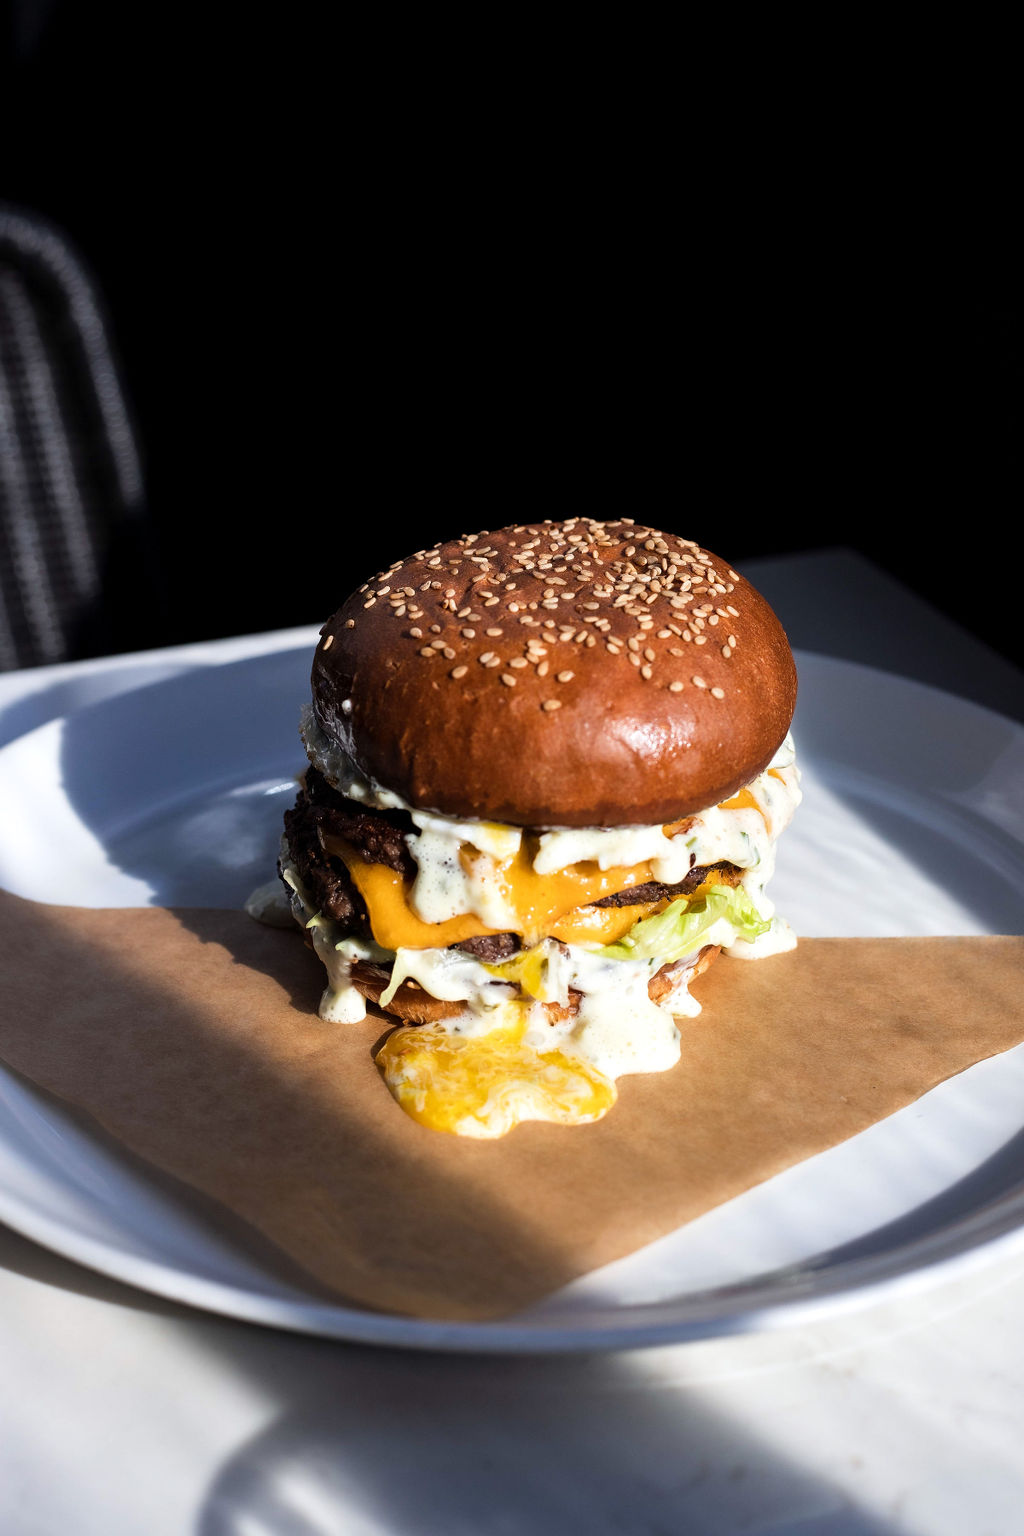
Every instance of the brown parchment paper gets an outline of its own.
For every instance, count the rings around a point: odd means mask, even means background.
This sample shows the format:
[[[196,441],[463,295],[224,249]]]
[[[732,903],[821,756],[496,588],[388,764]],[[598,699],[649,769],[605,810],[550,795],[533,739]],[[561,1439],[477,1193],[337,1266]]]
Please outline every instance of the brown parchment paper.
[[[510,1313],[596,1266],[622,1256],[769,1176],[860,1131],[959,1071],[1024,1039],[1024,938],[803,939],[795,952],[748,964],[721,960],[695,985],[704,1013],[682,1024],[683,1059],[668,1073],[619,1079],[620,1100],[604,1120],[587,1127],[524,1124],[499,1141],[479,1142],[435,1132],[413,1122],[392,1101],[371,1058],[387,1027],[379,1016],[351,1026],[327,1025],[315,1016],[324,973],[297,933],[263,928],[241,913],[207,910],[91,910],[34,904],[0,892],[0,1058],[36,1083],[83,1109],[132,1152],[243,1218],[324,1289],[374,1308],[441,1318],[487,1318]]]

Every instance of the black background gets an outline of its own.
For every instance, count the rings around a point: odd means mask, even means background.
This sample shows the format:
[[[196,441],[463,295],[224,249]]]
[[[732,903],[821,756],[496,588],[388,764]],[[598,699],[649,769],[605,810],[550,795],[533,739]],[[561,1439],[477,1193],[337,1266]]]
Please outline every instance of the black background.
[[[155,561],[115,560],[107,600],[121,614],[117,650],[323,621],[351,588],[399,555],[449,534],[568,514],[627,515],[695,537],[730,561],[837,545],[859,550],[1012,659],[1022,659],[1013,557],[1020,520],[1019,435],[1021,322],[1008,189],[991,157],[941,152],[942,196],[925,211],[920,188],[933,178],[915,155],[752,111],[732,142],[694,131],[692,113],[626,111],[607,81],[560,126],[545,107],[478,70],[472,87],[447,63],[416,69],[414,38],[393,59],[361,38],[328,37],[306,12],[285,29],[214,36],[203,12],[21,0],[8,25],[4,92],[5,198],[52,220],[69,236],[101,289],[143,448]]]

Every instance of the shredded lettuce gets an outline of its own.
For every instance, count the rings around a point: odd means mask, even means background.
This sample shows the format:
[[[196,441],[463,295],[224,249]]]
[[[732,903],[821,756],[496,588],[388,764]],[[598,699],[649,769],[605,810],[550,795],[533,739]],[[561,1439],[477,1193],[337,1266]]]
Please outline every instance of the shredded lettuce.
[[[719,920],[724,919],[731,925],[738,937],[751,940],[768,931],[771,921],[763,920],[744,888],[715,885],[702,896],[689,900],[681,898],[671,903],[664,911],[638,921],[623,938],[597,951],[608,958],[636,960],[656,959],[663,963],[671,963],[693,952],[701,946],[705,935]]]

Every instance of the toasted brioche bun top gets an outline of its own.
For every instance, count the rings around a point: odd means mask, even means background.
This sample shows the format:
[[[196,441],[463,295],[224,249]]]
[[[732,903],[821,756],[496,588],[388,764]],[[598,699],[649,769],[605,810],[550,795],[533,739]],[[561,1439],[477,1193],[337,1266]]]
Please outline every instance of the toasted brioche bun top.
[[[605,522],[576,518],[467,535],[401,560],[352,595],[322,629],[312,668],[313,705],[321,725],[352,757],[360,771],[415,807],[449,816],[535,827],[596,827],[670,822],[725,800],[765,769],[788,732],[796,700],[796,671],[786,634],[766,600],[724,561],[691,541],[625,520]]]

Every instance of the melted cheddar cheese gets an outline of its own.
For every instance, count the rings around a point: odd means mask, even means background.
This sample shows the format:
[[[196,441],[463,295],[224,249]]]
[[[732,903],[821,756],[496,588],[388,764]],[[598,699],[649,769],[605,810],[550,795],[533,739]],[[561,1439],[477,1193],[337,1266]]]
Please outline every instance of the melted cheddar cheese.
[[[584,1058],[557,1048],[537,1050],[524,1039],[525,1025],[513,1016],[485,1035],[469,1038],[449,1033],[439,1026],[399,1027],[390,1034],[375,1059],[392,1094],[410,1117],[434,1129],[480,1138],[500,1136],[525,1119],[544,1120],[573,1126],[600,1119],[617,1099],[616,1084]]]
[[[490,872],[515,920],[510,930],[522,934],[529,943],[547,935],[569,942],[613,943],[649,912],[657,909],[660,903],[643,903],[617,908],[597,908],[593,902],[652,879],[650,864],[603,870],[595,863],[580,864],[552,875],[540,875],[533,869],[529,849],[524,846],[512,858],[491,863]],[[323,841],[326,852],[342,859],[366,905],[375,941],[384,948],[442,948],[501,930],[487,925],[475,914],[463,914],[439,923],[425,922],[415,914],[410,898],[412,886],[401,874],[385,866],[368,862],[347,841],[325,834]],[[464,864],[474,864],[487,856],[464,846],[460,855]]]

